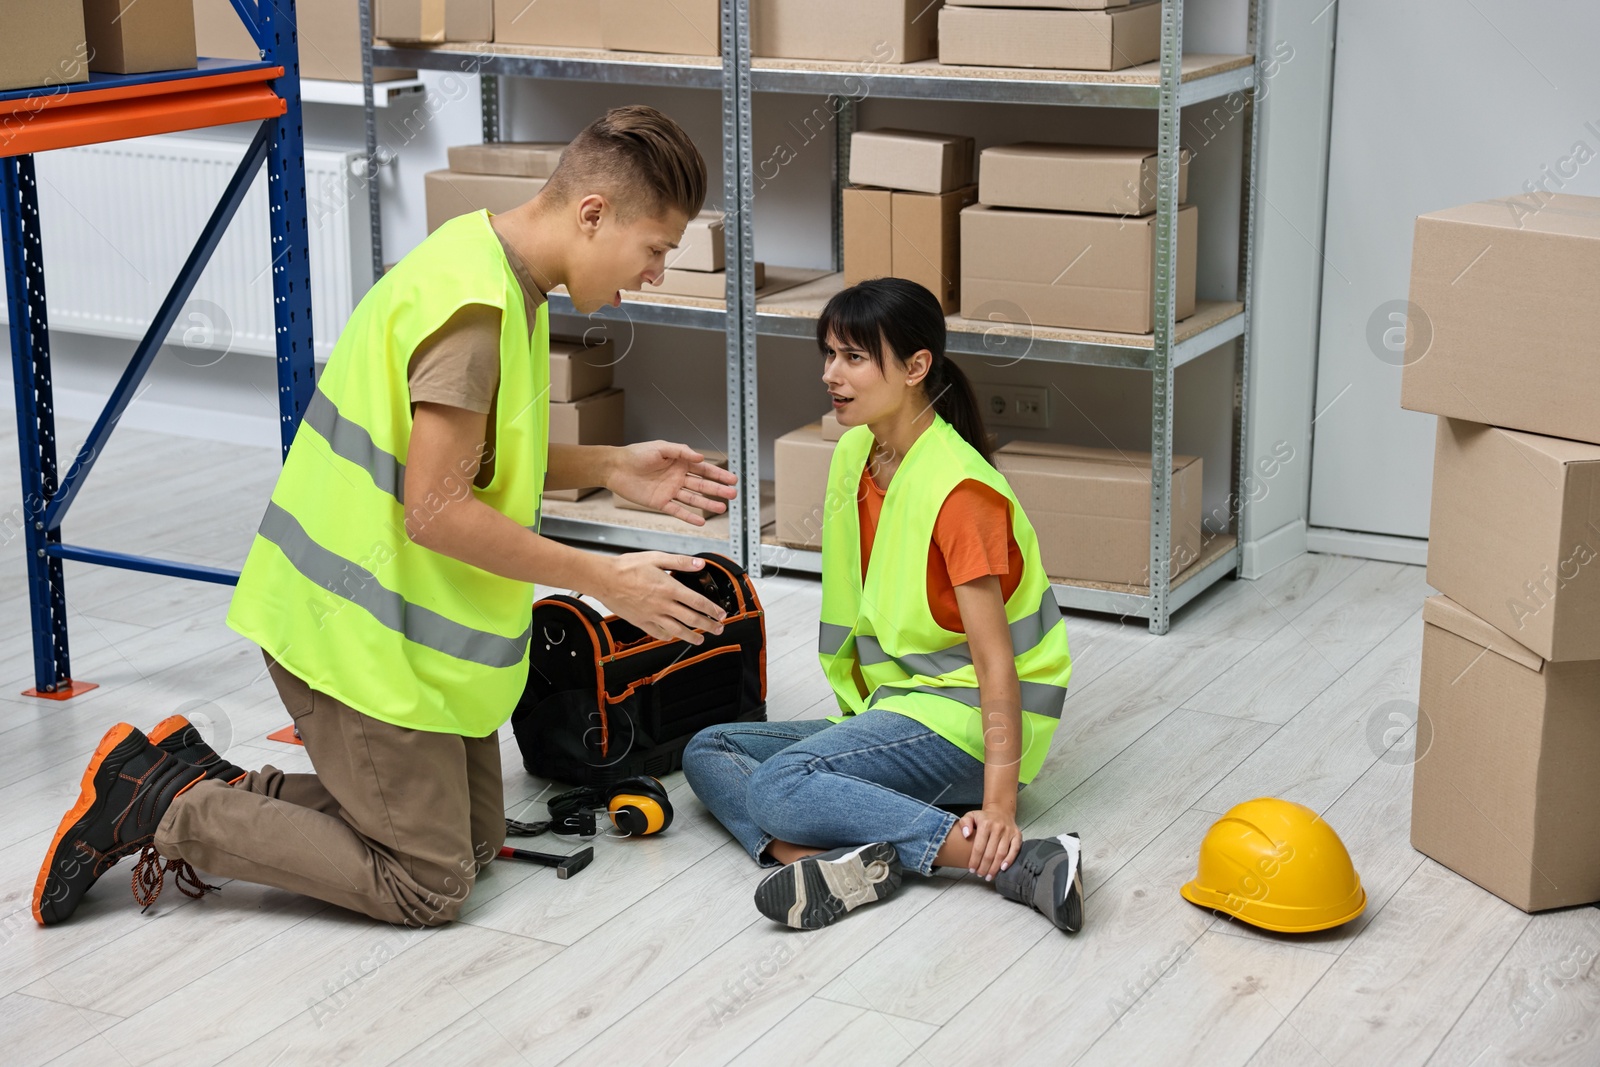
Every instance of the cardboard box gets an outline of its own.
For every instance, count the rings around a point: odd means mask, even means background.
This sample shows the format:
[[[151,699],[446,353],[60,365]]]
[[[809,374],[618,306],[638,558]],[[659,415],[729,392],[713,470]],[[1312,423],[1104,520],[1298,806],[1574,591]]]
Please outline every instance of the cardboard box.
[[[656,514],[665,514],[657,509],[647,507],[613,494],[614,506],[622,510],[638,511]],[[726,453],[713,449],[701,448],[697,450],[715,466],[725,469],[729,466]],[[704,517],[710,517],[711,513],[701,508],[688,509]]]
[[[1085,146],[1029,142],[986,148],[981,156],[979,201],[990,206],[1121,215],[1145,215],[1156,210],[1158,181],[1156,150],[1107,146]],[[1186,202],[1190,152],[1180,151],[1178,203]]]
[[[893,193],[885,189],[848,187],[842,191],[842,210],[844,237],[844,282],[847,287],[868,279],[893,276],[893,230],[892,225]]]
[[[1437,430],[1427,571],[1428,584],[1548,661],[1600,660],[1600,446],[1441,417]]]
[[[608,49],[676,54],[716,56],[721,54],[720,0],[598,0],[590,5],[598,10],[603,44]]]
[[[952,313],[960,306],[960,218],[962,210],[977,201],[977,185],[970,186],[940,195],[894,192],[892,198],[892,259],[894,276],[917,282],[934,294],[947,314]]]
[[[826,441],[838,441],[842,435],[844,428],[832,411],[824,414],[820,422],[822,439]]]
[[[1401,402],[1405,408],[1600,445],[1600,308],[1595,279],[1600,276],[1600,198],[1541,194],[1474,203],[1418,217],[1415,230]]]
[[[1151,472],[1149,454],[1044,442],[1012,441],[995,452],[995,466],[1006,478],[1036,532],[1045,569],[1052,578],[1148,587]],[[1170,574],[1175,576],[1199,558],[1203,537],[1201,522],[1203,463],[1199,456],[1173,456],[1171,561]]]
[[[947,313],[955,312],[960,302],[960,218],[962,210],[976,201],[977,187],[971,186],[938,195],[871,189],[846,188],[843,193],[845,244],[844,283],[849,286],[866,279],[893,276],[917,282],[933,293]]]
[[[7,30],[0,38],[0,90],[55,86],[86,82],[89,76],[84,11],[82,0],[0,0],[0,22]]]
[[[496,175],[548,179],[553,173],[567,145],[563,143],[503,142],[484,144],[448,146],[449,170],[456,173]]]
[[[1159,59],[1161,3],[1146,3],[1110,11],[1036,10],[946,6],[941,9],[939,24],[940,62],[946,64],[1058,69],[1119,70]]]
[[[535,196],[545,185],[544,179],[491,175],[463,174],[443,169],[425,174],[425,197],[427,226],[430,233],[452,218],[485,208],[492,213],[504,212],[520,205]]]
[[[668,269],[709,272],[725,270],[725,239],[723,213],[716,211],[702,211],[699,215],[689,221],[678,247],[667,255]]]
[[[129,74],[194,68],[197,64],[197,54],[193,0],[83,0],[83,15],[89,55],[88,70],[95,72]]]
[[[622,445],[624,441],[624,390],[609,389],[571,402],[550,402],[549,443],[553,445]],[[584,487],[579,489],[546,490],[543,495],[546,500],[576,501],[593,494],[603,487]]]
[[[495,42],[502,43],[597,49],[604,47],[594,0],[494,0]]]
[[[494,0],[374,0],[373,17],[373,33],[375,38],[392,41],[426,43],[467,42],[486,42],[494,40]]]
[[[1549,663],[1442,594],[1425,601],[1411,829],[1413,847],[1526,912],[1600,900],[1600,792],[1593,785],[1594,768],[1600,764],[1600,660]]]
[[[820,423],[812,423],[777,438],[774,447],[775,496],[776,510],[775,534],[781,543],[792,547],[820,549],[823,520],[828,513],[827,486],[829,469],[836,442],[823,439]],[[853,497],[840,505],[855,506]]]
[[[357,82],[362,80],[358,0],[320,0],[297,4],[296,11],[301,78]],[[229,0],[194,0],[197,52],[202,57],[259,60],[259,49],[243,25]],[[415,78],[418,73],[412,69],[379,67],[374,69],[374,80],[379,81]]]
[[[1016,308],[1017,320],[1033,324],[1128,333],[1151,333],[1154,319],[1155,215],[1132,219],[1117,216],[996,209],[979,204],[965,209],[961,215],[961,305],[963,316],[986,319]],[[1181,320],[1194,312],[1198,207],[1191,205],[1179,209],[1175,315]]]
[[[753,0],[751,7],[752,54],[759,57],[816,59],[881,64],[899,64],[931,58],[937,54],[937,11],[941,0]]]
[[[611,388],[613,381],[613,369],[616,358],[612,344],[609,340],[588,347],[582,340],[553,338],[550,342],[550,400],[554,403],[570,403]]]
[[[671,295],[709,299],[723,299],[726,295],[726,270],[710,271],[699,271],[666,269],[659,285],[647,285],[643,292],[654,295]],[[758,261],[754,264],[755,286],[758,291],[765,285],[765,272],[764,263]]]
[[[851,139],[849,178],[851,184],[925,193],[943,193],[971,184],[973,180],[974,142],[972,137],[890,129],[854,132]]]

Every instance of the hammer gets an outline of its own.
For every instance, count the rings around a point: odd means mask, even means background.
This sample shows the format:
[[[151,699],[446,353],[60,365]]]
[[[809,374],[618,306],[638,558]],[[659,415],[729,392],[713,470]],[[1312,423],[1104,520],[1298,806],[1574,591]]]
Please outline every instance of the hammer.
[[[528,860],[556,869],[556,876],[560,879],[565,879],[579,872],[589,865],[593,858],[594,852],[592,847],[586,847],[570,855],[548,854],[504,845],[497,854],[501,857]]]

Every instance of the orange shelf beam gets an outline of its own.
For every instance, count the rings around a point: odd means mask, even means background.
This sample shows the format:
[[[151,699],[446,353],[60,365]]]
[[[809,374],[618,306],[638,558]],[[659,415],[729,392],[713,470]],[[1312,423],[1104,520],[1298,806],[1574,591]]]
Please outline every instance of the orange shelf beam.
[[[273,92],[268,83],[283,74],[283,67],[271,67],[97,89],[50,92],[0,103],[0,157],[21,155],[49,150],[281,116],[287,111],[287,103]]]

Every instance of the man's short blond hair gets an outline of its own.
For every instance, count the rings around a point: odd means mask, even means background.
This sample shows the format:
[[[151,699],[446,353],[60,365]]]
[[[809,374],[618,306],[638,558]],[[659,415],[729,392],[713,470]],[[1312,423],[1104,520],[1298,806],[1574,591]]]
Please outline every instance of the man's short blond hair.
[[[668,208],[677,208],[691,218],[700,212],[704,202],[707,182],[705,162],[697,147],[676,122],[650,105],[633,105],[611,109],[579,134],[565,150],[545,190],[558,205],[593,192],[607,194],[624,216],[663,215]]]

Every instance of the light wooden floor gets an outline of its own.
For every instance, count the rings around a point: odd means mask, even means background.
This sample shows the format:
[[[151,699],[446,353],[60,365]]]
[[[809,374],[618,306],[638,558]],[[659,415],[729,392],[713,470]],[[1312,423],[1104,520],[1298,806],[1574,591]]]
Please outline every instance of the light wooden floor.
[[[413,1064],[1030,1063],[1259,1065],[1600,1063],[1600,910],[1578,909],[1531,918],[1414,852],[1408,844],[1410,769],[1394,752],[1381,759],[1385,702],[1416,699],[1424,574],[1417,567],[1308,555],[1257,582],[1227,582],[1181,613],[1168,637],[1101,617],[1070,616],[1075,671],[1065,716],[1045,773],[1022,797],[1024,823],[1036,831],[1079,830],[1086,846],[1086,930],[1072,938],[965,877],[914,880],[894,899],[815,934],[789,932],[760,918],[749,900],[759,873],[674,776],[677,823],[659,839],[598,841],[594,865],[570,882],[514,862],[490,866],[457,925],[421,933],[392,928],[281,892],[236,882],[196,903],[169,893],[142,915],[126,891],[127,864],[101,881],[71,923],[43,931],[27,910],[38,863],[98,736],[119,719],[146,727],[180,707],[212,720],[232,761],[305,769],[303,754],[264,738],[286,721],[256,651],[222,625],[227,589],[69,565],[74,672],[102,687],[65,705],[20,698],[32,672],[14,480],[16,438],[8,415],[0,447],[0,1002],[0,1057],[8,1064]],[[66,526],[69,541],[231,565],[240,562],[277,469],[273,453],[120,431]],[[1298,938],[1265,935],[1191,906],[1177,896],[1208,823],[1233,803],[1261,795],[1287,796],[1321,810],[1349,846],[1371,897],[1367,913],[1344,929]],[[773,717],[817,716],[829,702],[812,650],[820,592],[814,579],[779,577],[761,583],[770,616],[770,692]],[[524,774],[508,729],[504,744],[507,812],[537,816],[545,784]],[[63,426],[66,456],[86,427]]]

